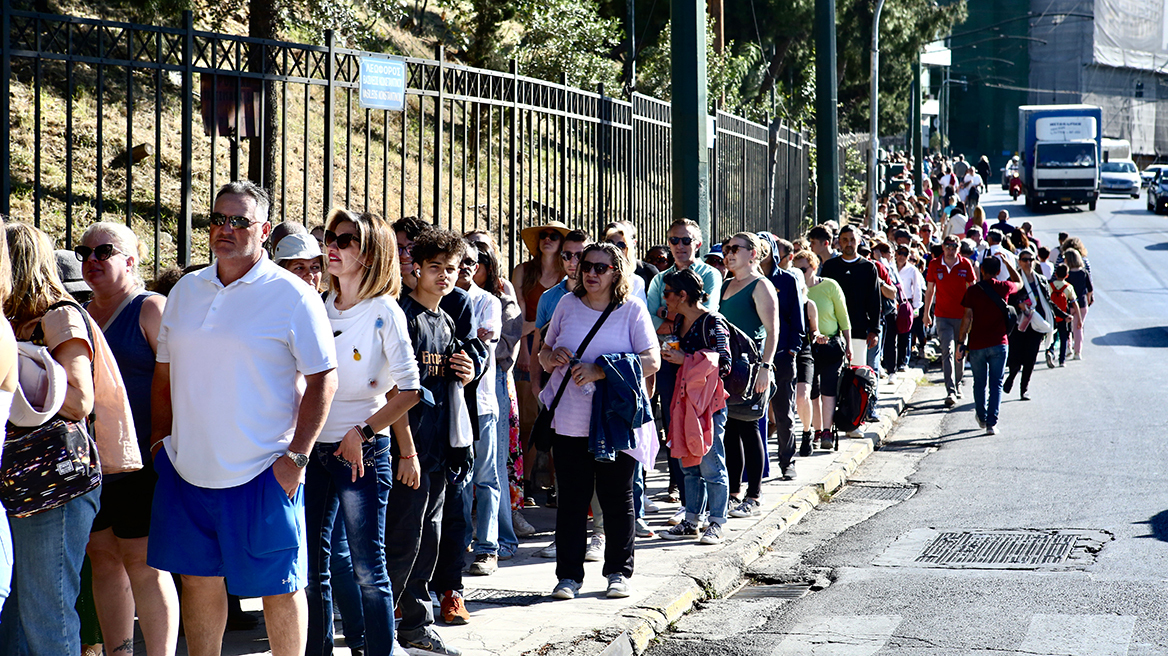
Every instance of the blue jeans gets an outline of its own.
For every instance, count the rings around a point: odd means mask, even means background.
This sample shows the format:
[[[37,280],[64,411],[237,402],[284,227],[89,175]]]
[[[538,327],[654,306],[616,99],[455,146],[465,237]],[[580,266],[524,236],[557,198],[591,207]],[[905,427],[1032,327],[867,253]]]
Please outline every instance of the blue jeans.
[[[518,547],[518,539],[513,529],[509,470],[508,466],[510,453],[510,416],[511,400],[508,389],[508,377],[510,373],[497,366],[496,383],[496,394],[500,412],[496,424],[496,451],[497,475],[500,492],[500,499],[498,517],[498,546],[500,551],[507,551],[514,555]]]
[[[969,351],[969,359],[974,380],[974,398],[977,417],[991,427],[997,424],[1001,398],[1003,376],[1008,350],[1006,344],[987,348]],[[988,403],[986,393],[987,383],[989,392]]]
[[[469,520],[472,516],[472,503],[477,510],[475,525],[474,554],[497,554],[498,548],[499,523],[501,490],[497,467],[497,416],[490,414],[478,416],[480,437],[474,444],[475,455],[472,482],[464,488],[462,493],[464,516]],[[468,521],[465,532],[465,544],[471,544],[471,527]]]
[[[14,577],[12,592],[0,616],[0,653],[5,655],[54,656],[80,653],[80,619],[75,609],[81,586],[81,571],[90,529],[98,510],[101,486],[56,508],[25,518],[10,518],[13,547],[13,567]]]
[[[306,473],[305,508],[309,560],[307,593],[308,607],[308,627],[307,654],[331,654],[333,650],[333,608],[330,563],[332,530],[338,510],[344,518],[354,576],[360,588],[365,627],[366,653],[389,656],[394,642],[394,601],[383,548],[384,542],[386,508],[393,478],[390,457],[390,437],[378,435],[362,447],[365,475],[352,482],[351,466],[336,455],[340,443],[318,443],[313,449]]]
[[[883,325],[878,325],[876,345],[867,349],[866,363],[879,377],[882,372],[882,368],[881,363],[883,355]],[[879,385],[877,385],[873,403],[873,408],[875,408],[875,402],[878,401],[879,393]],[[876,419],[875,410],[869,415],[868,419]]]
[[[639,463],[634,473],[633,486],[634,516],[637,519],[643,519],[645,515],[645,494],[644,467]]]
[[[361,593],[356,581],[346,534],[343,513],[337,512],[331,539],[330,571],[334,604],[340,612],[346,647],[363,649],[365,641],[364,614]]]
[[[710,449],[705,455],[698,466],[683,467],[684,483],[686,490],[686,520],[696,524],[703,512],[708,512],[710,523],[725,524],[728,510],[729,488],[729,479],[726,460],[724,437],[727,412],[724,408],[713,415],[713,441]]]
[[[0,512],[0,611],[1,613],[5,602],[11,591],[11,582],[13,567],[12,537],[6,512]]]

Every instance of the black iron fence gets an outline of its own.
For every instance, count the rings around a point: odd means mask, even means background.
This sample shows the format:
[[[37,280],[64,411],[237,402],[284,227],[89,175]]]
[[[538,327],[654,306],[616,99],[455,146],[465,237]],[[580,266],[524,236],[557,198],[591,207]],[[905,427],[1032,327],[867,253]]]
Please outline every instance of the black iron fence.
[[[197,31],[188,11],[180,29],[18,11],[4,0],[0,52],[0,211],[42,227],[69,249],[81,228],[96,220],[124,220],[150,245],[153,266],[188,262],[207,253],[205,227],[214,189],[233,178],[248,177],[272,190],[272,221],[295,220],[314,227],[336,204],[393,217],[415,215],[456,230],[489,229],[512,264],[521,256],[518,231],[553,218],[592,232],[613,219],[632,219],[639,228],[642,246],[662,242],[672,211],[670,104],[637,93],[627,100],[517,75],[514,63],[508,73],[446,63],[440,48],[434,60],[405,58],[405,102],[401,111],[370,110],[359,105],[359,69],[362,58],[389,59],[387,55],[338,47],[330,33],[324,46],[279,42]],[[712,224],[718,237],[740,229],[769,230],[788,236],[799,229],[808,202],[807,136],[784,125],[765,126],[719,112],[712,154]]]

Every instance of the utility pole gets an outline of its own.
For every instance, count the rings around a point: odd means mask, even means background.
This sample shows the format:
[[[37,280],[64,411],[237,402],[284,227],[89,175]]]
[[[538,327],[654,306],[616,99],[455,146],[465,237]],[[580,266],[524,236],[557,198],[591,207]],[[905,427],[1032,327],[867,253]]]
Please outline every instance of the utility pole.
[[[835,6],[835,0],[816,0],[815,22],[816,74],[817,210],[817,223],[821,224],[829,220],[838,220],[840,212],[838,136],[837,100]]]
[[[923,191],[923,165],[921,115],[922,90],[921,85],[921,60],[919,52],[913,62],[913,77],[911,103],[911,113],[912,119],[910,144],[914,166],[913,171],[913,184],[914,192],[919,196]]]
[[[636,91],[636,65],[635,63],[636,52],[635,10],[635,0],[627,0],[627,11],[629,42],[629,49],[626,76],[627,76],[627,90],[630,97]]]
[[[874,230],[878,229],[877,217],[879,176],[879,145],[878,122],[879,98],[879,24],[884,0],[877,0],[872,25],[872,37],[870,71],[870,132],[869,179],[869,225]]]
[[[709,239],[711,234],[709,196],[709,155],[707,145],[707,80],[706,71],[705,0],[671,0],[672,22],[671,50],[672,64],[671,78],[672,86],[671,118],[673,131],[672,140],[673,218],[687,218],[698,222],[704,236]]]

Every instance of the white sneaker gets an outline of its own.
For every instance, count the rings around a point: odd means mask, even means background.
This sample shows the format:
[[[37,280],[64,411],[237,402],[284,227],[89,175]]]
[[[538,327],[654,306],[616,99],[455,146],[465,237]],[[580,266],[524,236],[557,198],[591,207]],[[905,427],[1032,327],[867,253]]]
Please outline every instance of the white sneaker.
[[[554,588],[551,596],[556,599],[569,600],[574,598],[581,587],[582,583],[569,579],[561,579]]]
[[[628,581],[624,575],[618,572],[614,572],[607,577],[608,581],[606,596],[609,598],[627,598],[630,594],[630,588]]]
[[[517,537],[530,537],[538,532],[523,516],[519,510],[512,510],[512,518],[513,528]]]
[[[681,508],[673,515],[667,520],[667,523],[672,526],[675,526],[681,523],[685,518],[686,514],[686,510],[683,508]]]
[[[635,519],[635,535],[639,538],[650,538],[655,536],[655,533],[645,520],[641,518]]]
[[[535,557],[551,559],[555,559],[557,556],[557,549],[556,544],[553,540],[551,544],[535,553]]]
[[[586,551],[584,559],[587,562],[598,562],[603,561],[606,541],[605,535],[601,534],[594,534]]]
[[[644,507],[645,513],[656,513],[660,511],[660,507],[656,504],[650,500],[646,500]]]
[[[760,501],[752,498],[747,498],[738,506],[730,511],[729,516],[737,518],[743,518],[761,515],[761,508]]]
[[[719,544],[723,542],[723,534],[721,526],[718,524],[710,524],[703,534],[699,541],[701,544],[710,545]]]

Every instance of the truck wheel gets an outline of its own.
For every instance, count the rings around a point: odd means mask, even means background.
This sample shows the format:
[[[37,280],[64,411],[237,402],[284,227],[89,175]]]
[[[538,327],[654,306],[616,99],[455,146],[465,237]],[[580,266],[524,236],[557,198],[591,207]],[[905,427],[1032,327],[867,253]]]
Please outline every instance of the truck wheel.
[[[1095,211],[1096,209],[1097,201],[1092,199],[1089,203],[1089,210],[1091,211]]]

